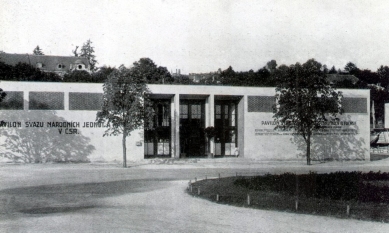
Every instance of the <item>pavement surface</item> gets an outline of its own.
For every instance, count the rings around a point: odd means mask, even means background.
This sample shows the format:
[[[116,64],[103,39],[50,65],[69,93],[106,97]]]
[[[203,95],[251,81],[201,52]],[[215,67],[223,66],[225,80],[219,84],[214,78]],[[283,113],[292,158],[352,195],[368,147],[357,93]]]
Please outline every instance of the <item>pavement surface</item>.
[[[336,162],[317,164],[308,167],[302,162],[266,162],[236,159],[215,160],[209,161],[200,160],[192,161],[164,161],[160,160],[144,163],[130,163],[130,168],[124,169],[118,164],[36,164],[27,165],[0,164],[0,232],[389,232],[389,224],[348,219],[339,219],[328,217],[261,210],[217,204],[188,195],[185,191],[189,180],[200,179],[206,177],[229,176],[239,174],[256,174],[290,172],[302,173],[311,171],[328,172],[340,170],[377,171],[389,171],[389,161],[381,160],[370,162]]]

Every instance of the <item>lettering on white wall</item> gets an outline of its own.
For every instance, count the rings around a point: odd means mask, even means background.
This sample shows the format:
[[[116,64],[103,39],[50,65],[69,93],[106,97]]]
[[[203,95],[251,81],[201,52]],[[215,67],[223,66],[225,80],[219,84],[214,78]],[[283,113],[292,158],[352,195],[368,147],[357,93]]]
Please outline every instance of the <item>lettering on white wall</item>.
[[[23,129],[40,128],[45,128],[43,127],[52,128],[58,128],[58,133],[61,134],[80,134],[80,132],[79,128],[104,128],[104,125],[101,123],[91,121],[87,122],[69,121],[58,122],[30,121],[21,122],[23,121],[1,121],[0,123],[0,127],[7,128],[19,128]]]
[[[359,133],[356,121],[329,121],[322,124],[322,127],[313,131],[313,135],[355,135]],[[296,135],[299,134],[293,131],[295,130],[286,130],[270,128],[255,128],[254,131],[254,135],[257,136],[281,135]],[[261,121],[261,126],[274,126],[278,124],[274,121]]]

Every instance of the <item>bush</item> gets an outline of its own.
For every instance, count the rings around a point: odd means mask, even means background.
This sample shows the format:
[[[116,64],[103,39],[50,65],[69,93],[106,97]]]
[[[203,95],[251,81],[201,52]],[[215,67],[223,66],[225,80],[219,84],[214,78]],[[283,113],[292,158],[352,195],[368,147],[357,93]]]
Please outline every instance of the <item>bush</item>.
[[[336,173],[324,174],[310,173],[308,174],[298,175],[291,173],[286,173],[279,175],[272,175],[268,174],[263,176],[259,176],[248,178],[241,178],[236,180],[234,184],[253,190],[262,191],[271,191],[283,193],[289,195],[301,195],[310,198],[318,198],[336,200],[366,202],[389,203],[389,187],[387,183],[386,184],[376,185],[377,181],[389,181],[389,173],[371,172],[363,174],[360,172],[334,172]]]

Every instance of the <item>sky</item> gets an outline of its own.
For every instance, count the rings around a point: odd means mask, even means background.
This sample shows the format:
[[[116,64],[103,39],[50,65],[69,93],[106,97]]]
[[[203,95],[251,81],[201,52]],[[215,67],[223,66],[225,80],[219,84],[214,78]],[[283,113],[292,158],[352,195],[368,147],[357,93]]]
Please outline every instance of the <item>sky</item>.
[[[247,0],[89,0],[0,0],[0,50],[9,53],[31,53],[38,44],[46,55],[56,55],[71,56],[74,49],[90,39],[94,48],[99,67],[104,65],[117,67],[122,64],[128,66],[144,57],[150,58],[159,66],[165,66],[170,72],[180,68],[182,74],[210,72],[227,69],[230,65],[236,71],[257,70],[265,66],[268,61],[276,60],[278,65],[301,63],[313,58],[330,68],[334,66],[341,69],[350,61],[356,64],[358,68],[376,71],[380,65],[389,65],[389,1],[383,0],[319,0],[265,0],[259,1]]]

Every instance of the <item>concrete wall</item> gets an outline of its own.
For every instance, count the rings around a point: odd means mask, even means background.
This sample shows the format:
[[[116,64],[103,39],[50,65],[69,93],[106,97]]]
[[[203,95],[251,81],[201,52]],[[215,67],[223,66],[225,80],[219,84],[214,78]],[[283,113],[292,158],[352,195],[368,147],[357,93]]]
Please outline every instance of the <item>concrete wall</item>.
[[[45,134],[50,134],[49,138],[55,138],[56,142],[58,146],[68,142],[68,138],[73,138],[75,142],[83,136],[90,140],[90,144],[96,148],[89,157],[92,161],[96,160],[113,161],[122,161],[122,136],[109,136],[103,137],[106,128],[96,127],[92,127],[91,123],[95,122],[97,111],[85,110],[69,110],[69,92],[92,93],[102,93],[102,84],[55,83],[41,82],[10,82],[0,81],[0,87],[6,92],[24,92],[24,106],[23,110],[0,110],[1,119],[7,122],[21,122],[22,127],[17,129],[27,130],[38,135],[37,137],[43,133],[40,128],[30,125],[36,122],[41,122],[46,130]],[[29,110],[29,92],[63,92],[65,97],[64,106],[63,110]],[[127,158],[129,161],[143,159],[143,129],[132,132],[131,136],[127,138]],[[71,127],[70,130],[65,131],[66,127],[48,127],[48,123],[55,121],[61,122],[63,121],[74,122],[76,127]],[[13,129],[8,127],[1,127],[2,131]],[[43,141],[38,147],[48,143]],[[142,142],[141,146],[137,146],[137,142]],[[71,129],[77,129],[76,133]],[[1,141],[5,140],[3,135]],[[6,149],[1,148],[3,152]]]
[[[301,159],[305,146],[300,135],[294,135],[290,132],[280,132],[274,130],[272,114],[268,107],[265,111],[259,110],[249,112],[248,98],[259,96],[273,98],[275,94],[274,88],[235,87],[215,86],[194,86],[148,85],[152,93],[171,96],[172,122],[172,157],[179,157],[179,100],[184,94],[186,98],[200,96],[206,100],[206,125],[211,127],[213,123],[214,111],[212,102],[217,98],[223,96],[236,96],[240,98],[238,106],[238,139],[239,155],[242,157],[263,160],[290,160]],[[71,122],[76,122],[77,134],[66,135],[58,133],[61,127],[50,128],[47,133],[53,134],[57,141],[56,143],[61,144],[61,136],[76,139],[82,136],[88,138],[95,149],[90,156],[91,160],[122,161],[122,136],[111,136],[103,137],[105,129],[97,127],[87,127],[89,122],[95,122],[97,110],[69,110],[69,93],[102,93],[102,84],[58,83],[34,82],[8,82],[0,81],[0,88],[7,92],[23,92],[23,98],[24,104],[20,110],[1,110],[1,119],[10,122],[21,122],[21,129],[26,129],[26,122],[42,122],[47,127],[48,117],[45,113],[50,113],[58,118]],[[334,158],[369,159],[370,126],[369,122],[370,110],[369,105],[370,99],[368,90],[341,90],[345,98],[356,100],[347,107],[353,111],[342,114],[339,125],[333,125],[320,135],[314,137],[312,150],[313,158],[322,159]],[[29,110],[30,92],[57,92],[64,93],[63,110]],[[136,130],[127,140],[127,159],[131,161],[142,160],[144,156],[143,130]],[[29,127],[32,132],[38,128]],[[360,106],[353,110],[355,103]],[[8,127],[2,127],[1,130],[7,130]]]
[[[340,123],[331,125],[324,131],[320,132],[316,132],[312,139],[312,146],[311,151],[313,159],[356,159],[361,160],[365,159],[370,160],[370,122],[369,118],[370,114],[369,108],[370,98],[369,91],[361,90],[339,90],[343,92],[343,97],[347,99],[366,99],[364,106],[358,106],[358,110],[353,110],[353,106],[347,106],[344,114],[338,116]],[[297,135],[293,132],[277,131],[274,124],[273,113],[267,112],[249,112],[245,111],[245,157],[248,158],[264,160],[290,160],[303,158],[306,153],[306,145],[301,135]],[[266,90],[263,95],[274,96],[275,92]],[[356,111],[364,112],[362,113],[352,113]]]

